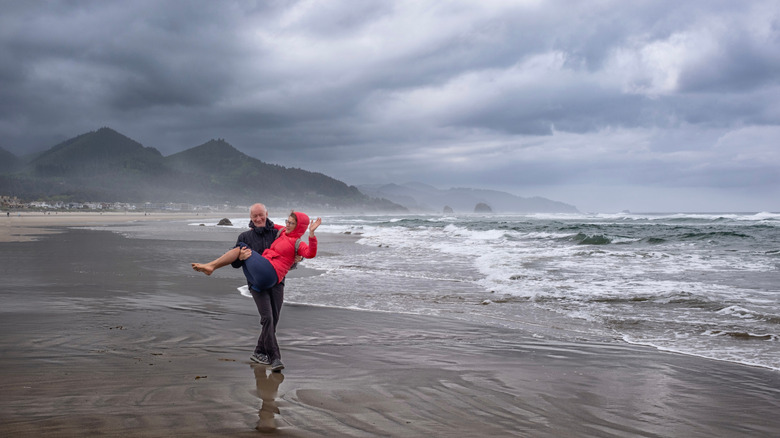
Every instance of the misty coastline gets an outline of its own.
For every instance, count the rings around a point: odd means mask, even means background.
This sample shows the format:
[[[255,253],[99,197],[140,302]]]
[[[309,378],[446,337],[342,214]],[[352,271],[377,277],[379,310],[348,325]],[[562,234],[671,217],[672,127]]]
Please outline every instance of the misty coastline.
[[[539,197],[525,198],[498,191],[461,188],[442,190],[420,183],[395,184],[354,187],[320,173],[268,164],[242,153],[223,140],[213,140],[194,148],[164,158],[155,148],[147,147],[109,128],[103,128],[65,141],[40,154],[17,161],[0,174],[0,190],[4,210],[17,208],[152,211],[216,211],[242,208],[260,200],[270,206],[286,208],[303,206],[324,211],[395,212],[577,212],[577,207]]]

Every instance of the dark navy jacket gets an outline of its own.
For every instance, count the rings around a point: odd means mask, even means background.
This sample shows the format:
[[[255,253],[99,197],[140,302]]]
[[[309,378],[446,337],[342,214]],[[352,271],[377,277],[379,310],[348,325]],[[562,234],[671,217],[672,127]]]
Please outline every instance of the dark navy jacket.
[[[255,252],[261,254],[267,249],[268,249],[277,237],[277,231],[274,227],[273,223],[270,219],[266,219],[265,227],[261,228],[257,228],[251,220],[249,224],[250,229],[240,234],[237,239],[236,246],[240,243],[244,243]],[[243,266],[244,262],[240,260],[237,260],[230,265],[236,268],[240,268]]]

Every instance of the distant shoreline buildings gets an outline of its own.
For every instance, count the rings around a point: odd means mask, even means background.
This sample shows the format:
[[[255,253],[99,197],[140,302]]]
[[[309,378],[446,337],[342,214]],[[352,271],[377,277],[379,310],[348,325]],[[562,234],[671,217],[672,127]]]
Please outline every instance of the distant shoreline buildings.
[[[5,211],[99,211],[126,212],[210,212],[240,210],[248,210],[250,206],[224,205],[217,206],[209,205],[198,205],[187,203],[175,203],[171,202],[163,203],[146,202],[142,203],[104,202],[55,202],[37,201],[25,202],[14,196],[0,195],[0,210]]]

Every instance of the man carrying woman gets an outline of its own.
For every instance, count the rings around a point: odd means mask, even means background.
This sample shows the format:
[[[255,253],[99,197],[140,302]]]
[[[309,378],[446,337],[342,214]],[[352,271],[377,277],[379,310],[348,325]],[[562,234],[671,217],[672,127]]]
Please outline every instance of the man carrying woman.
[[[286,226],[276,225],[268,219],[268,212],[263,204],[255,204],[250,209],[250,229],[240,235],[234,248],[209,263],[191,263],[194,270],[210,275],[213,271],[229,264],[236,268],[242,267],[250,290],[261,317],[262,330],[253,354],[249,358],[256,363],[271,365],[272,371],[279,371],[284,368],[276,337],[276,331],[283,303],[285,276],[297,260],[296,257],[312,258],[316,256],[317,242],[314,232],[321,223],[320,217],[310,223],[307,215],[299,212],[292,212],[286,220]],[[298,241],[309,227],[308,243]]]

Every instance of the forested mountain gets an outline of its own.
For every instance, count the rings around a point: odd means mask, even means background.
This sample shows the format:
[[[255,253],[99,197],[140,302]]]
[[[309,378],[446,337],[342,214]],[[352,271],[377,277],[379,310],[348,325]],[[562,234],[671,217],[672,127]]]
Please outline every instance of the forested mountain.
[[[109,128],[102,128],[65,141],[44,152],[19,158],[0,147],[0,195],[12,195],[24,200],[120,202],[170,202],[219,205],[225,204],[246,205],[259,201],[275,207],[307,207],[359,211],[406,211],[471,213],[481,202],[495,212],[577,212],[573,206],[543,198],[523,198],[504,192],[463,188],[442,190],[421,183],[394,184],[354,187],[320,173],[266,163],[241,152],[222,139],[212,140],[196,147],[165,157],[155,148],[147,147]]]
[[[102,128],[65,141],[38,155],[16,172],[13,167],[0,170],[0,193],[30,200],[149,202],[185,202],[197,204],[231,203],[244,205],[259,202],[277,206],[303,206],[347,209],[399,211],[405,208],[385,200],[373,199],[363,194],[356,188],[322,174],[265,163],[241,153],[223,140],[212,140],[202,145],[164,158],[156,148],[147,147],[109,128]]]
[[[353,205],[370,204],[377,208],[397,211],[400,207],[386,201],[372,200],[354,187],[320,173],[266,163],[241,153],[223,140],[212,140],[200,146],[166,157],[165,162],[174,173],[182,175],[184,179],[213,193],[249,200],[263,199],[278,205],[291,205],[296,202],[310,204],[346,207]],[[202,180],[204,175],[208,176],[208,180]]]
[[[154,148],[143,146],[139,143],[119,133],[108,128],[102,128],[97,131],[84,134],[65,141],[40,154],[28,164],[27,169],[39,177],[78,177],[87,176],[94,177],[109,174],[152,174],[164,171],[163,157],[159,151]]]

